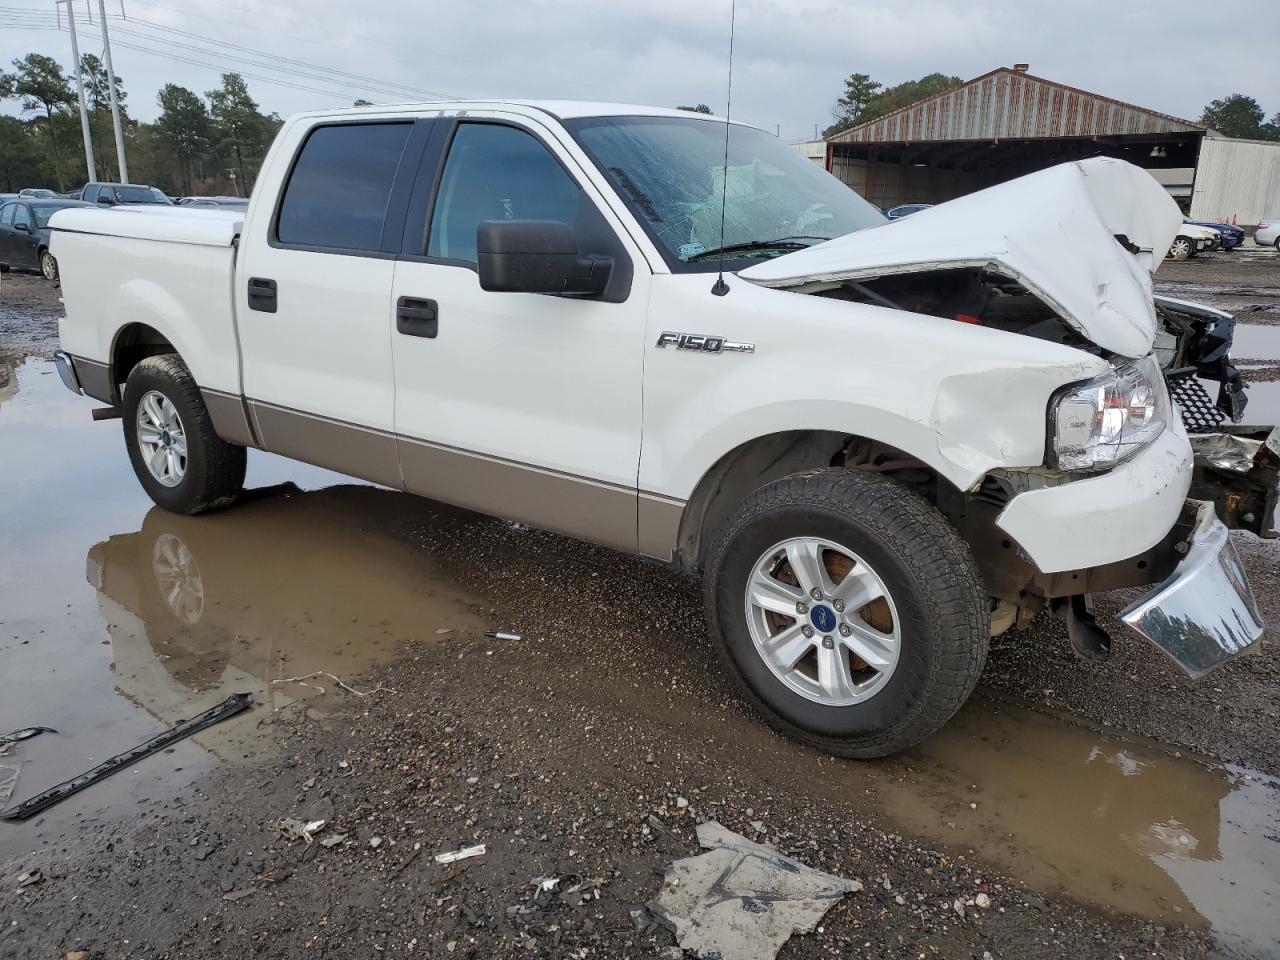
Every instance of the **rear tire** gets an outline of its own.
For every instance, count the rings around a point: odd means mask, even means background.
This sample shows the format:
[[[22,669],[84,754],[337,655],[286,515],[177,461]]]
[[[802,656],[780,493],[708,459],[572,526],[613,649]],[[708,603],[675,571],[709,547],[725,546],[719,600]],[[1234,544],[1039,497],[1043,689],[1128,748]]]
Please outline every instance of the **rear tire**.
[[[705,576],[706,609],[712,637],[740,694],[771,726],[788,736],[834,754],[858,758],[882,757],[914,746],[944,725],[972,693],[985,663],[990,633],[988,599],[969,547],[944,518],[922,498],[883,476],[840,468],[804,472],[767,485],[749,496],[714,539]],[[806,562],[806,548],[816,549],[820,568]]]
[[[131,463],[142,486],[157,505],[177,514],[194,515],[231,506],[243,488],[247,459],[245,448],[225,441],[218,437],[193,377],[176,353],[144,358],[131,370],[125,387],[123,405],[124,434]]]

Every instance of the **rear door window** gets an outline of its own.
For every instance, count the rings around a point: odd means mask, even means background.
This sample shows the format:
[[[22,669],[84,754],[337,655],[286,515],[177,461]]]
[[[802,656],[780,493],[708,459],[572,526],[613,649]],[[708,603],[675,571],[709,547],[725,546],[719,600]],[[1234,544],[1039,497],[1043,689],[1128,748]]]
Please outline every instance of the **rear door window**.
[[[286,186],[277,221],[276,240],[282,245],[335,251],[373,252],[379,249],[388,203],[412,122],[320,126],[312,131],[301,149]]]
[[[0,226],[7,227],[11,227],[13,223],[17,204],[10,203],[0,206]]]

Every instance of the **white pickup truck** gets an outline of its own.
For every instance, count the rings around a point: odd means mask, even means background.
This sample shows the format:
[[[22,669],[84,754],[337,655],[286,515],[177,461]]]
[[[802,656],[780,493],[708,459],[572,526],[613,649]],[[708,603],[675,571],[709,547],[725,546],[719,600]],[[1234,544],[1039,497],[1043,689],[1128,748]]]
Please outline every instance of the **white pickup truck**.
[[[52,218],[66,309],[57,364],[67,385],[108,405],[101,417],[122,416],[127,449],[140,483],[163,508],[193,514],[234,504],[251,447],[662,561],[703,577],[708,625],[739,692],[781,731],[844,756],[880,756],[915,744],[946,722],[975,687],[991,636],[1045,612],[1059,616],[1082,657],[1105,656],[1111,640],[1092,615],[1092,593],[1159,584],[1121,617],[1195,676],[1259,644],[1264,628],[1226,528],[1275,535],[1277,443],[1266,430],[1236,427],[1244,389],[1227,358],[1233,320],[1204,307],[1153,298],[1152,275],[1182,223],[1177,206],[1145,171],[1105,158],[1060,166],[919,212],[893,225],[855,193],[765,131],[677,111],[574,102],[472,102],[358,109],[293,117],[277,136],[245,212],[68,209]],[[1216,404],[1202,384],[1221,382]],[[1189,443],[1186,418],[1204,434]]]

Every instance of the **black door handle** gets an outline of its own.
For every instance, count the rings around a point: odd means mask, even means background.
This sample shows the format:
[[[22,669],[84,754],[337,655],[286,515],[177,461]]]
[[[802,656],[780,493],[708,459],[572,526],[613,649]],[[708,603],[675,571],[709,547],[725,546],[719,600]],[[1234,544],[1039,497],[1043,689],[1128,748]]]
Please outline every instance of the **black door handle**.
[[[436,338],[438,330],[438,309],[437,302],[433,300],[408,297],[401,297],[397,302],[396,315],[397,331],[403,335],[427,338]]]
[[[262,278],[248,278],[248,304],[250,309],[257,311],[272,313],[277,312],[277,285],[274,280]]]

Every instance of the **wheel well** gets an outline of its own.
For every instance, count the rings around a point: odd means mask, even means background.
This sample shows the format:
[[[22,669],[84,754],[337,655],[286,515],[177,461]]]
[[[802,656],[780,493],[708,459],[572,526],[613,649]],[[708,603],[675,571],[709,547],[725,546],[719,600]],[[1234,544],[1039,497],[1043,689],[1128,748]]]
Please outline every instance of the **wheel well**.
[[[927,464],[892,446],[858,436],[828,431],[790,431],[767,435],[748,441],[723,456],[701,479],[682,514],[675,560],[679,568],[695,573],[703,567],[705,553],[716,530],[751,492],[770,482],[807,469],[841,466],[887,474],[917,490],[931,502],[938,503],[939,485],[952,489],[949,484]]]
[[[113,399],[119,403],[119,388],[127,379],[133,368],[146,357],[176,352],[173,346],[162,334],[145,324],[133,323],[125,326],[117,334],[112,348],[111,361],[111,381],[116,394]]]

